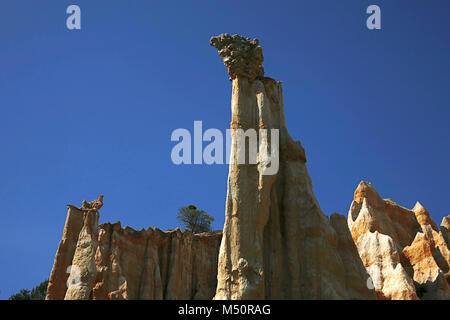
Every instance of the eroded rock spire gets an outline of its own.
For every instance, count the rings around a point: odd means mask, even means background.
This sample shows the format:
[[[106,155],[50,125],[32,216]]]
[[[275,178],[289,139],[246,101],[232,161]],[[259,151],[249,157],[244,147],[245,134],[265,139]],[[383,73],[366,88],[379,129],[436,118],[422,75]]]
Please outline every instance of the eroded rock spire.
[[[250,80],[261,79],[264,77],[264,70],[262,66],[263,59],[262,49],[259,45],[259,40],[255,38],[254,40],[237,35],[230,36],[229,34],[223,34],[210,38],[210,45],[215,47],[219,51],[219,55],[221,56],[230,76],[230,80],[234,79],[238,76],[244,77]]]
[[[237,134],[232,130],[232,146],[229,170],[225,222],[219,256],[216,299],[340,299],[353,298],[366,299],[375,298],[375,293],[365,286],[368,276],[362,265],[345,265],[359,259],[356,248],[352,242],[348,231],[340,237],[328,218],[322,212],[312,190],[312,184],[305,165],[306,157],[301,143],[291,138],[286,127],[281,83],[263,76],[262,51],[258,41],[236,35],[232,36],[226,34],[211,38],[210,44],[217,48],[227,67],[233,84],[231,105],[232,113],[231,129],[278,130],[279,134],[279,169],[274,175],[264,175],[265,164],[262,160],[255,164],[240,164],[232,157],[238,153]],[[340,222],[336,219],[336,228],[341,231]],[[353,246],[353,250],[342,249]]]

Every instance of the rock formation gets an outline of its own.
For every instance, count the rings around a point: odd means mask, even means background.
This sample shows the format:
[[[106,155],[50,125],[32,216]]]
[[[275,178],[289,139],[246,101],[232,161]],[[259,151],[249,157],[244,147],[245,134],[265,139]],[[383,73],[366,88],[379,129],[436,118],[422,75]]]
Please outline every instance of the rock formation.
[[[81,230],[88,220],[93,223],[92,216],[97,215],[95,211],[91,212],[83,211],[71,205],[68,205],[68,212],[63,233],[62,240],[61,239],[55,258],[54,263],[49,280],[46,299],[53,300],[59,300],[64,299],[67,288],[67,281],[71,270],[68,268],[72,265],[72,261],[77,247],[78,240]],[[98,220],[94,222],[97,224]]]
[[[252,81],[256,78],[263,79],[264,75],[264,70],[262,66],[263,59],[262,49],[259,45],[259,40],[257,39],[252,40],[238,35],[231,36],[228,34],[223,34],[219,36],[211,38],[210,44],[219,50],[219,54],[222,58],[225,65],[228,69],[230,80],[234,80],[237,76],[246,78]]]
[[[103,200],[104,196],[102,195],[100,195],[98,199],[90,202],[88,202],[85,200],[82,201],[82,205],[81,209],[84,210],[99,210],[103,205]]]
[[[286,127],[281,83],[263,76],[262,50],[258,45],[259,41],[238,36],[221,35],[210,39],[210,44],[217,48],[228,70],[232,84],[232,144],[226,205],[226,216],[219,256],[218,281],[215,299],[328,299],[371,298],[371,293],[365,284],[367,279],[362,265],[345,266],[338,248],[351,247],[343,234],[341,239],[322,211],[312,191],[312,184],[305,165],[306,159],[303,147],[291,138]],[[235,158],[239,155],[237,129],[259,131],[258,141],[263,140],[260,129],[279,129],[279,171],[271,175],[263,174],[269,164],[260,157],[265,150],[258,149],[257,164],[241,163]],[[356,250],[349,250],[343,255],[346,262],[358,260]],[[355,284],[351,282],[353,276],[363,281]],[[358,275],[349,275],[354,269]],[[347,288],[353,287],[350,296]],[[274,146],[277,141],[271,141]]]
[[[98,226],[99,213],[95,210],[85,210],[69,205],[65,228],[55,259],[49,282],[46,300],[63,299],[210,299],[214,296],[216,285],[217,263],[221,232],[195,234],[177,229],[173,231],[164,232],[156,228],[138,231],[128,227],[122,228],[120,223],[108,223]]]
[[[377,297],[371,280],[358,253],[357,248],[353,240],[347,225],[346,216],[335,213],[330,216],[330,223],[335,230],[338,236],[338,243],[337,250],[342,260],[344,266],[346,289],[348,299],[357,300],[365,299],[366,300],[376,299]]]
[[[382,199],[370,183],[361,182],[354,194],[347,221],[343,215],[333,214],[329,218],[323,214],[312,190],[312,183],[307,170],[305,152],[301,144],[290,137],[286,127],[281,83],[264,76],[262,49],[258,40],[224,34],[210,39],[210,44],[218,49],[232,81],[231,124],[232,143],[224,226],[223,232],[196,234],[178,229],[167,232],[154,228],[138,231],[128,227],[122,228],[120,223],[98,225],[103,196],[90,203],[83,201],[82,209],[69,205],[63,236],[58,248],[50,278],[46,299],[323,299],[450,299],[450,233],[450,216],[444,218],[439,229],[427,210],[418,202],[412,210],[400,206],[390,199]],[[252,146],[252,133],[259,143]]]
[[[390,199],[382,199],[371,184],[363,181],[359,185],[355,192],[348,216],[348,225],[362,260],[371,277],[379,299],[450,299],[449,276],[449,269],[450,261],[448,235],[448,223],[449,217],[444,218],[440,231],[426,209],[418,202],[412,210],[400,206]]]

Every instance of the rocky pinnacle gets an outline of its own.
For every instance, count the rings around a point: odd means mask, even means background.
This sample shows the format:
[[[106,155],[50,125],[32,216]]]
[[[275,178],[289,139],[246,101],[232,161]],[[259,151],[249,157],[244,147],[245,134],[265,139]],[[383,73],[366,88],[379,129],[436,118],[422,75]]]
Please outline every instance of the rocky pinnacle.
[[[375,298],[375,293],[365,286],[368,276],[361,262],[353,268],[345,266],[346,261],[359,261],[355,246],[347,252],[339,250],[340,238],[328,218],[322,212],[312,190],[312,183],[306,168],[306,157],[301,143],[291,138],[286,127],[281,83],[263,76],[262,59],[262,50],[257,39],[253,40],[237,35],[225,34],[211,38],[210,44],[216,48],[228,69],[233,88],[231,106],[232,114],[231,129],[254,129],[257,133],[262,129],[279,130],[279,169],[274,175],[264,175],[265,164],[261,161],[256,164],[239,164],[231,159],[229,169],[225,224],[219,254],[217,291],[214,299],[336,299],[355,298],[350,292],[358,292],[357,297],[365,299]],[[232,131],[232,158],[237,152],[237,136]],[[350,255],[345,260],[341,258],[340,253]],[[341,238],[348,242],[349,234]],[[345,276],[352,269],[352,277]]]
[[[264,70],[262,66],[263,59],[262,49],[259,45],[259,40],[247,38],[237,35],[230,36],[229,34],[223,34],[210,38],[210,45],[215,47],[219,51],[219,55],[221,56],[230,76],[230,80],[234,79],[238,76],[248,78],[249,80],[260,79],[264,78]]]

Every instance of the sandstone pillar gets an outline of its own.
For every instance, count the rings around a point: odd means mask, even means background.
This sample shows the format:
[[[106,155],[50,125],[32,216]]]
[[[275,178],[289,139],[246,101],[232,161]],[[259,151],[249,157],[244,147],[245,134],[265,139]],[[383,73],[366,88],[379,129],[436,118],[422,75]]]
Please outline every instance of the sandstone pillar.
[[[306,159],[303,147],[291,138],[286,128],[281,83],[264,76],[262,50],[257,39],[253,40],[236,35],[232,36],[225,34],[211,38],[210,44],[217,48],[228,70],[232,84],[232,116],[231,129],[255,129],[261,142],[260,128],[268,130],[268,136],[271,129],[279,129],[279,167],[277,173],[270,175],[263,174],[269,165],[263,158],[261,146],[257,151],[257,161],[254,165],[249,162],[241,164],[235,160],[239,150],[236,132],[232,132],[232,146],[229,172],[225,222],[219,256],[218,281],[215,299],[347,299],[345,270],[343,262],[338,252],[338,237],[329,220],[322,212],[312,190],[312,183],[306,168]],[[247,149],[246,154],[250,157]]]
[[[61,241],[60,241],[49,280],[46,299],[49,300],[63,300],[67,289],[66,282],[69,276],[67,269],[72,263],[73,258],[78,240],[79,234],[83,226],[83,212],[74,206],[68,204],[68,211]]]

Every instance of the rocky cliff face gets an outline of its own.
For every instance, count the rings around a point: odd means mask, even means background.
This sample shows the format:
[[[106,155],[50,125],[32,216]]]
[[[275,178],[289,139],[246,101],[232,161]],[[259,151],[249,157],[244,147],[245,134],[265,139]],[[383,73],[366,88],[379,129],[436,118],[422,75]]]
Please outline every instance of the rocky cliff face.
[[[368,298],[373,296],[365,284],[368,277],[361,263],[349,266],[358,257],[355,250],[347,249],[351,246],[345,234],[340,237],[321,210],[312,190],[312,184],[306,166],[306,157],[302,145],[291,138],[286,127],[281,83],[264,76],[262,65],[262,49],[258,46],[259,42],[238,36],[225,35],[211,38],[210,44],[218,49],[219,53],[228,69],[233,88],[231,105],[232,113],[232,145],[226,206],[226,217],[219,257],[218,284],[215,299],[327,299]],[[239,130],[246,132],[250,129],[256,132],[259,144],[255,162],[243,162],[238,158],[243,149],[239,144]],[[274,164],[266,161],[265,151],[276,152],[279,145],[279,169],[273,173],[267,173],[268,167]],[[261,129],[270,131],[275,128],[279,135],[278,140],[272,136],[271,143],[267,143]],[[356,284],[350,281],[353,276],[361,280]],[[245,158],[250,160],[251,152],[247,150]],[[346,251],[341,257],[339,247]],[[348,274],[356,269],[357,275]],[[337,223],[338,230],[343,229]]]
[[[412,210],[400,206],[390,199],[382,199],[371,184],[363,181],[356,189],[348,217],[348,225],[362,260],[371,277],[379,299],[450,299],[449,276],[449,268],[450,262],[448,232],[449,217],[444,218],[439,231],[436,223],[431,219],[428,211],[418,202]]]
[[[62,238],[56,256],[48,287],[47,299],[361,299],[450,299],[450,233],[450,216],[443,218],[440,229],[420,202],[411,210],[400,206],[390,199],[382,199],[370,183],[361,182],[355,192],[347,219],[336,213],[329,218],[323,214],[312,190],[312,183],[307,170],[305,152],[301,144],[290,137],[286,127],[281,83],[264,76],[262,49],[257,40],[224,34],[211,39],[210,44],[218,49],[232,81],[231,122],[232,147],[229,170],[224,231],[196,235],[178,230],[165,232],[155,228],[137,231],[128,227],[122,228],[120,223],[98,225],[102,196],[97,202],[85,203],[81,209],[70,205]],[[256,146],[245,138],[256,137]]]
[[[165,232],[155,228],[137,231],[128,227],[122,228],[120,223],[97,225],[99,216],[96,210],[82,210],[73,206],[69,206],[63,237],[59,246],[50,278],[46,300],[61,299],[210,299],[215,295],[218,252],[222,232],[195,234],[177,229],[173,231]]]
[[[72,262],[77,248],[78,239],[82,229],[89,230],[86,226],[90,226],[95,229],[97,228],[98,220],[98,215],[95,211],[90,214],[88,212],[84,212],[77,208],[69,204],[68,208],[68,212],[62,237],[56,254],[52,271],[49,280],[46,299],[51,300],[59,300],[64,299],[67,289],[69,275],[71,271]]]
[[[371,279],[366,270],[358,253],[357,248],[353,240],[347,225],[347,221],[344,215],[335,213],[330,216],[330,223],[335,230],[338,236],[338,243],[337,250],[342,261],[343,262],[346,288],[347,298],[354,300],[371,300],[377,298]]]

